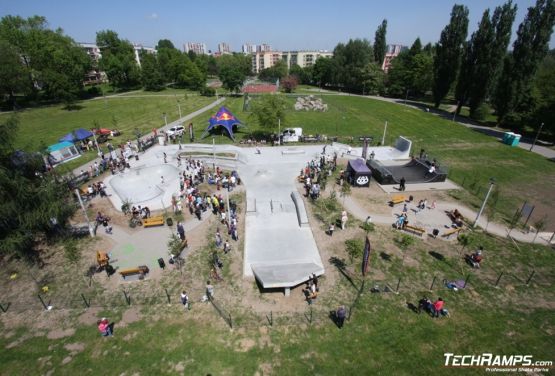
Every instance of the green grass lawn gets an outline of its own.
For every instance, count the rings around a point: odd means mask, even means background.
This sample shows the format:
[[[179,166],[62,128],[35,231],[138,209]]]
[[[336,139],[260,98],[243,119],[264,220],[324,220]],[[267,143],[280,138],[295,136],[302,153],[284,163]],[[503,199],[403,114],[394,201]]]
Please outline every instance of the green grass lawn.
[[[120,96],[76,102],[77,109],[69,111],[65,109],[63,105],[58,105],[26,110],[17,114],[19,121],[19,131],[16,138],[16,147],[26,150],[34,151],[57,142],[64,135],[77,128],[92,129],[96,120],[99,127],[120,130],[122,135],[113,139],[113,143],[117,144],[130,139],[135,139],[135,129],[139,130],[143,135],[164,125],[163,113],[167,114],[168,123],[179,118],[177,102],[181,107],[181,111],[183,116],[212,102],[216,99],[197,96],[185,96],[181,94],[174,97],[130,97]],[[63,166],[69,169],[79,166],[96,157],[96,152],[91,151]]]
[[[429,113],[396,104],[359,97],[322,95],[322,100],[329,105],[329,112],[298,112],[291,110],[282,124],[282,129],[287,126],[302,127],[304,134],[322,134],[330,136],[338,136],[344,141],[349,136],[373,135],[375,141],[381,141],[385,122],[387,122],[386,144],[391,145],[397,137],[401,135],[409,138],[413,143],[412,151],[417,154],[421,148],[425,149],[429,156],[436,158],[449,169],[449,178],[468,188],[467,193],[456,196],[477,208],[483,200],[490,176],[495,178],[500,193],[496,209],[497,219],[509,219],[525,201],[555,209],[553,190],[548,188],[555,186],[555,164],[538,155],[519,148],[511,148],[495,139]],[[277,124],[272,127],[263,128],[258,126],[248,114],[242,111],[243,98],[229,98],[225,104],[248,128],[240,128],[236,135],[238,140],[247,138],[253,133],[264,130],[277,133]],[[208,114],[204,114],[194,119],[196,138],[200,137],[208,121]],[[217,143],[232,143],[226,135],[220,134],[215,137]],[[211,142],[211,137],[206,137],[202,142]],[[295,99],[289,98],[289,102],[293,105]]]

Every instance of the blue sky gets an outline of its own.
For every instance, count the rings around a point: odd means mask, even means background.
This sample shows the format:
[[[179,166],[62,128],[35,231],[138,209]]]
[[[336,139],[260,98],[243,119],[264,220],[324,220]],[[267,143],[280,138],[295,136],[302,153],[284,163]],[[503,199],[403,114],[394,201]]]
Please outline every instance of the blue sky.
[[[35,14],[45,16],[52,28],[60,27],[70,36],[79,42],[94,42],[97,31],[107,29],[115,30],[121,37],[146,46],[154,46],[159,39],[170,39],[179,49],[186,41],[205,42],[209,50],[216,50],[218,42],[228,42],[233,50],[239,51],[243,43],[267,43],[277,50],[312,49],[332,49],[339,42],[344,42],[351,38],[367,38],[372,41],[377,27],[385,17],[388,21],[387,44],[397,43],[410,45],[418,35],[424,43],[438,41],[442,28],[447,24],[452,6],[456,3],[464,4],[470,9],[470,22],[469,35],[475,28],[484,10],[502,4],[504,0],[475,0],[459,1],[437,0],[389,0],[383,1],[333,0],[284,0],[278,1],[216,0],[194,1],[96,0],[91,2],[59,0],[2,0],[0,7],[0,16],[9,14],[27,17]],[[513,35],[526,14],[526,9],[534,4],[533,0],[516,1],[519,9],[513,29]],[[555,38],[551,37],[550,48],[555,48]]]

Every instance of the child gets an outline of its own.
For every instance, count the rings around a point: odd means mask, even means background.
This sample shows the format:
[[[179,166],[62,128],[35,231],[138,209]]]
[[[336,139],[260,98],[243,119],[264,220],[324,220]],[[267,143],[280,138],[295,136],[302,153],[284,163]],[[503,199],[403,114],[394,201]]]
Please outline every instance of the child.
[[[332,236],[334,231],[334,225],[333,223],[329,225],[329,227],[328,232],[330,236]]]

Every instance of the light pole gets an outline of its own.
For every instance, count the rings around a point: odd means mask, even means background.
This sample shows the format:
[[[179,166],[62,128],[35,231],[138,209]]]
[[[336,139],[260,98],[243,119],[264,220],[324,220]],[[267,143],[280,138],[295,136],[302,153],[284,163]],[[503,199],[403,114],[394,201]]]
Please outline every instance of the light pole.
[[[530,151],[532,151],[539,137],[541,131],[544,125],[544,123],[542,122],[539,129],[533,142],[529,150]]]
[[[406,105],[408,98],[409,89],[406,89],[406,94],[404,104]]]
[[[481,207],[474,222],[472,226],[473,228],[476,227],[478,221],[486,205],[488,199],[493,188],[495,184],[495,181],[493,177],[491,178],[490,179],[490,186],[487,192]]]
[[[279,117],[278,120],[278,146],[281,146],[281,122]]]
[[[457,101],[457,104],[453,114],[453,118],[452,121],[454,122],[456,118],[457,109],[459,105],[459,101]]]
[[[215,137],[213,137],[213,168],[215,172]]]
[[[164,111],[163,116],[165,124],[166,128],[168,124],[167,123],[167,115]]]
[[[384,146],[385,142],[386,133],[387,129],[387,121],[385,121],[384,130],[383,136],[382,139],[382,146]]]
[[[180,105],[178,101],[177,105],[178,107],[179,117],[181,120],[182,115]]]

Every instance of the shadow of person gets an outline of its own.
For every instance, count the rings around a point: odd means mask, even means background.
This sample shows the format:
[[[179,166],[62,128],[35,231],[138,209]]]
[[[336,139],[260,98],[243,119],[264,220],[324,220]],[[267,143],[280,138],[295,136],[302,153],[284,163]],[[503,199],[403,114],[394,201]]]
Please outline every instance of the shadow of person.
[[[116,323],[112,322],[108,325],[111,331],[112,335],[114,334],[114,330],[115,324]]]
[[[339,328],[341,328],[339,323],[339,319],[338,319],[336,311],[333,310],[329,312],[329,319]]]
[[[409,302],[406,302],[406,304],[407,308],[415,313],[418,313],[418,307],[416,307],[413,303]]]

